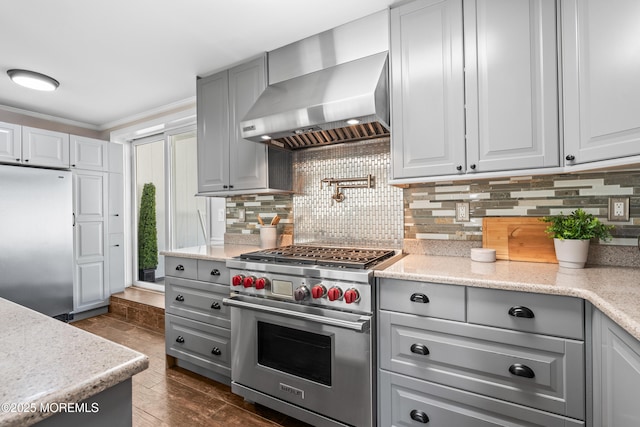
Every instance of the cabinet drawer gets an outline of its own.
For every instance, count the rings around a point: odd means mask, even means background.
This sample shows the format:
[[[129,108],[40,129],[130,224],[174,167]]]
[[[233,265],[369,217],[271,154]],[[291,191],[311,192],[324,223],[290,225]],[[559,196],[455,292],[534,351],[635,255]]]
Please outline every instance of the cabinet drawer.
[[[230,330],[167,314],[165,318],[166,338],[166,350],[167,354],[229,377],[231,376],[230,361]]]
[[[579,419],[584,419],[584,395],[585,391],[584,366],[584,342],[436,319],[396,313],[380,312],[380,368],[438,383]]]
[[[409,281],[384,278],[380,280],[380,296],[379,303],[381,309],[452,320],[465,321],[465,287],[461,286]]]
[[[584,304],[583,300],[571,297],[489,289],[475,288],[469,287],[467,291],[468,300],[467,309],[467,322],[523,331],[579,339],[584,339]],[[532,317],[519,317],[516,315]]]
[[[198,260],[197,271],[197,279],[203,281],[221,284],[230,287],[230,273],[224,262],[203,260]]]
[[[427,426],[432,427],[486,427],[491,426],[556,427],[585,426],[584,422],[541,411],[440,385],[418,380],[401,375],[380,371],[380,425],[397,427],[406,426],[419,426],[427,420],[419,421],[415,418],[428,417]]]
[[[197,279],[197,261],[199,260],[189,258],[175,257],[170,257],[166,256],[165,259],[165,274],[168,276],[190,279]]]
[[[222,304],[222,300],[230,295],[229,285],[221,285],[176,278],[166,276],[165,281],[165,311],[168,313],[230,329],[230,316],[229,307]]]

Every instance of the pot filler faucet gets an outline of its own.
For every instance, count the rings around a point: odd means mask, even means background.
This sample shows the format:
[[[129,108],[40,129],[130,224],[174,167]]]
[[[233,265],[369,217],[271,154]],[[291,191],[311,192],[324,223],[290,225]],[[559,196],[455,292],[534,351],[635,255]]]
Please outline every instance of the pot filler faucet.
[[[323,188],[323,184],[327,183],[329,187],[335,184],[335,191],[332,196],[332,199],[338,202],[344,201],[345,195],[339,190],[347,188],[370,188],[374,187],[375,182],[375,178],[370,173],[367,177],[357,178],[325,178],[321,180],[321,189]],[[342,184],[348,182],[359,182],[361,181],[366,181],[366,183],[354,184]]]

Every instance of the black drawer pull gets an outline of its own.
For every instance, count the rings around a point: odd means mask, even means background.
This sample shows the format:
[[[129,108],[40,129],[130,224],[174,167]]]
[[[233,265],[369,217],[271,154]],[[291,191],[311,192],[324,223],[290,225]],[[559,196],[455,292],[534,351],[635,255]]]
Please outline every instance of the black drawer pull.
[[[423,355],[428,355],[430,354],[429,350],[425,345],[416,343],[416,344],[411,345],[410,349],[412,353]]]
[[[525,318],[533,318],[535,317],[533,311],[526,307],[520,306],[514,306],[516,307],[511,307],[508,312],[509,315],[514,317]]]
[[[210,274],[213,276],[220,276],[220,270],[216,269],[213,269]]]
[[[176,271],[184,271],[184,267],[183,265],[179,265],[176,267]]]
[[[180,343],[184,343],[185,341],[183,337],[182,336],[178,336],[176,339],[176,342]]]
[[[184,297],[181,295],[177,295],[175,299],[175,300],[180,302],[184,302]]]
[[[425,423],[425,424],[429,422],[429,419],[426,413],[416,410],[412,410],[410,413],[410,417],[415,421],[417,421],[421,423]]]
[[[221,307],[219,303],[217,302],[213,302],[211,306],[212,309],[216,309],[217,310],[221,309]]]
[[[521,364],[512,364],[509,368],[509,372],[514,375],[526,378],[534,378],[535,374],[533,370],[529,367],[525,365]]]
[[[420,293],[415,293],[411,295],[410,299],[412,302],[423,303],[428,303],[430,302],[428,297],[424,294]]]
[[[222,354],[221,350],[219,348],[215,347],[214,347],[211,352],[214,355],[218,356]]]

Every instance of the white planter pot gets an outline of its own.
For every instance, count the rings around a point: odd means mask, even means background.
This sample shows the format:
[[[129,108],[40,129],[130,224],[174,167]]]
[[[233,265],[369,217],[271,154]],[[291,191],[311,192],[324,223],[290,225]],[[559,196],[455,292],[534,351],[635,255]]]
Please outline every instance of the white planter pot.
[[[557,259],[560,267],[575,268],[583,268],[587,260],[590,240],[563,240],[554,238],[554,244]]]

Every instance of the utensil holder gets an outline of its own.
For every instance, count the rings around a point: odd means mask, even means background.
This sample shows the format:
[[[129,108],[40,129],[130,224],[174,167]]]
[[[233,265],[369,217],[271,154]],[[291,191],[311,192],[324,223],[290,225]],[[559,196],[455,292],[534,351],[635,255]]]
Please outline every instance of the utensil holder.
[[[277,246],[277,229],[275,225],[265,225],[260,227],[260,245],[261,249],[273,248]]]

